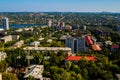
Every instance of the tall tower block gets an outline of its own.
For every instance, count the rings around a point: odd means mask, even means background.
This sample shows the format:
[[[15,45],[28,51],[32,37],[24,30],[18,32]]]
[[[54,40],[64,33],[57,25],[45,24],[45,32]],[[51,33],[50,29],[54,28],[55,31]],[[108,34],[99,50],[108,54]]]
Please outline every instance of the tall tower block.
[[[3,17],[2,20],[2,25],[4,30],[9,30],[9,19],[7,17]]]

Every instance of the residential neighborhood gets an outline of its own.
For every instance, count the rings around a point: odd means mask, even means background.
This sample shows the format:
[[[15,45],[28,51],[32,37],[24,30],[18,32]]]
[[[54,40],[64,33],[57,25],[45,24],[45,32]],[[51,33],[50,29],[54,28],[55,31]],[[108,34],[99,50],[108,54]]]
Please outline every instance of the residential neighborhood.
[[[4,22],[4,26],[3,30],[0,31],[0,80],[119,80],[120,70],[120,34],[118,34],[119,29],[118,27],[114,29],[115,25],[111,27],[107,27],[112,23],[109,20],[107,21],[100,17],[105,15],[108,16],[112,16],[114,22],[114,19],[115,15],[117,16],[116,17],[120,18],[117,14],[99,14],[97,13],[92,14],[86,13],[87,14],[78,13],[61,13],[57,12],[59,13],[43,13],[45,14],[39,13],[7,13],[3,15],[5,15],[7,20],[2,20],[2,18],[0,18],[1,22],[0,24]],[[24,24],[25,27],[12,28],[11,26],[13,22],[11,22],[11,20],[15,20],[18,25],[19,18],[17,22],[16,19],[12,18],[11,15],[17,16],[26,22],[28,24]],[[25,17],[29,17],[32,21],[31,17],[37,17],[35,18],[40,17],[40,22],[34,23],[34,25],[30,23],[29,24],[29,20],[24,20]],[[20,21],[19,27],[22,24],[23,27],[23,21]],[[102,23],[101,24],[101,25],[96,22],[95,19]],[[36,23],[43,23],[41,22],[45,23],[43,25],[39,25]],[[81,19],[85,20],[83,25]],[[86,14],[89,17],[85,19]],[[23,18],[18,16],[23,16],[21,15],[25,16]],[[98,15],[98,20],[95,15]],[[120,23],[119,20],[116,24]],[[105,19],[109,17],[104,17]],[[109,23],[104,23],[104,22],[108,22]],[[76,20],[80,20],[79,22]],[[9,23],[6,21],[10,21]]]

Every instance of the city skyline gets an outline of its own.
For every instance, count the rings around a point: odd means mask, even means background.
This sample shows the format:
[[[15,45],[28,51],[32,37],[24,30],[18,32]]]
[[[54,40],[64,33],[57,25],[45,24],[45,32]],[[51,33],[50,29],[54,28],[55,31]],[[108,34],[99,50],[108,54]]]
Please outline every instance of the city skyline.
[[[120,12],[120,1],[118,0],[100,0],[102,1],[94,0],[50,0],[52,1],[48,0],[43,0],[45,1],[41,0],[10,0],[12,1],[8,0],[1,0],[0,3],[0,12],[25,12],[23,11],[32,12],[57,12],[55,11],[64,12],[104,12],[102,11],[111,12]]]

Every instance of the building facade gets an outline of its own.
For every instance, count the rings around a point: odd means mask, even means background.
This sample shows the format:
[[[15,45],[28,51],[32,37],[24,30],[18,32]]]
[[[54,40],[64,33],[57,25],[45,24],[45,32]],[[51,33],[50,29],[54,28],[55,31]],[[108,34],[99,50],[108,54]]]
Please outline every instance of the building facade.
[[[9,30],[9,19],[5,17],[3,17],[2,20],[2,25],[4,30]]]
[[[52,27],[52,20],[49,19],[48,22],[48,27]]]
[[[65,41],[66,47],[68,47],[72,49],[72,53],[74,53],[85,52],[86,48],[85,43],[85,38],[81,37],[76,38],[72,37],[68,37],[68,39],[67,37]]]

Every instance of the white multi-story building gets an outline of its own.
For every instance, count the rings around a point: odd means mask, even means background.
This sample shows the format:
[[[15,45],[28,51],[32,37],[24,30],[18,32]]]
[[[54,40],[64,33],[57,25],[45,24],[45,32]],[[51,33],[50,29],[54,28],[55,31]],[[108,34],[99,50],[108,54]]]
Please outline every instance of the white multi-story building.
[[[9,19],[7,17],[3,17],[2,20],[2,25],[4,30],[9,30]]]
[[[25,51],[54,51],[55,53],[59,51],[63,51],[67,54],[71,54],[71,48],[65,47],[31,47],[29,46],[22,49]]]
[[[68,47],[72,49],[72,53],[85,52],[86,48],[85,43],[85,38],[81,37],[76,38],[72,37],[68,37],[68,39],[67,37],[65,41],[66,47]]]

